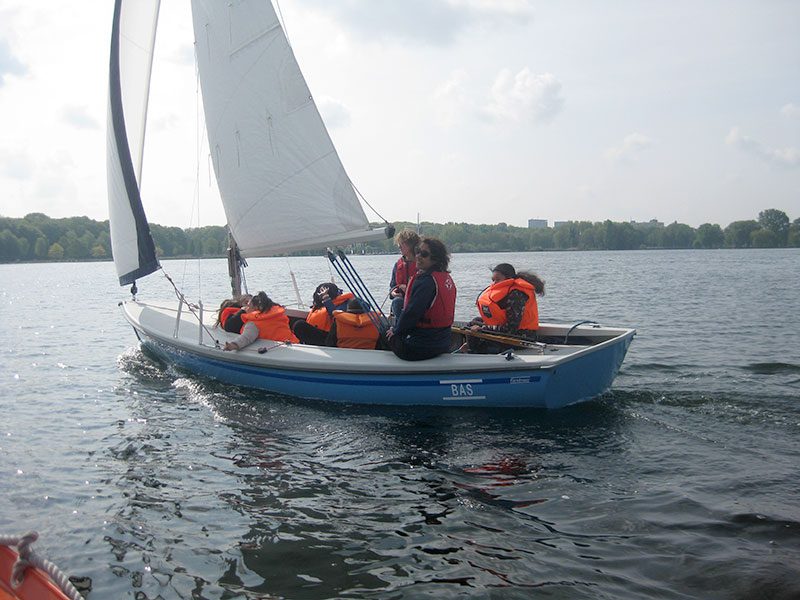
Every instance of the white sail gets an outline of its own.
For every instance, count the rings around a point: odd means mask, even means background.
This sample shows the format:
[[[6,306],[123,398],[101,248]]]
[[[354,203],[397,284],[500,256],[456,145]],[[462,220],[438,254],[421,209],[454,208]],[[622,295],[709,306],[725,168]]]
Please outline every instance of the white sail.
[[[244,256],[262,256],[302,249],[385,237],[384,229],[372,230],[328,134],[274,10],[269,0],[192,0],[192,6],[197,58],[211,155],[229,226]]]
[[[110,231],[113,257],[121,285],[127,285],[159,268],[154,245],[140,198],[142,160],[150,77],[157,19],[160,0],[116,0],[111,45],[107,134],[107,172]]]

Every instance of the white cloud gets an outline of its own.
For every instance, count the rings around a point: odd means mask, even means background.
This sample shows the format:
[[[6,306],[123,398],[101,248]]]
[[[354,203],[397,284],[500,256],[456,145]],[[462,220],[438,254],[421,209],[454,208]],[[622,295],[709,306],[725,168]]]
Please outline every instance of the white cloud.
[[[0,87],[3,87],[6,75],[25,75],[27,72],[27,67],[14,56],[8,43],[5,39],[0,39]]]
[[[626,136],[620,145],[608,148],[605,152],[605,156],[610,160],[617,162],[632,162],[644,151],[653,145],[653,140],[641,133],[635,132]]]
[[[468,73],[462,69],[454,71],[447,80],[438,87],[433,95],[437,107],[439,122],[445,126],[452,126],[469,117],[497,123],[515,123],[544,122],[552,120],[561,110],[564,104],[560,82],[550,73],[534,74],[527,66],[514,75],[510,69],[501,69],[487,94],[470,84]]]
[[[530,120],[543,122],[552,120],[563,108],[564,100],[561,94],[561,84],[551,73],[533,74],[527,66],[514,75],[510,69],[503,69],[498,75],[490,91],[490,98],[483,110],[484,114],[495,120],[506,120],[516,122],[524,122]]]
[[[0,175],[13,179],[25,181],[30,178],[34,171],[34,166],[33,162],[27,154],[23,152],[12,152],[0,149]]]
[[[346,126],[350,123],[351,117],[350,110],[341,102],[331,97],[323,96],[315,100],[323,120],[328,128],[333,129]]]
[[[76,128],[81,129],[99,129],[100,125],[95,117],[91,113],[87,107],[83,106],[67,106],[61,109],[61,117],[63,121]]]
[[[472,26],[491,26],[511,23],[517,25],[525,24],[532,16],[530,0],[402,0],[353,0],[338,2],[327,0],[303,0],[306,4],[325,10],[334,15],[342,25],[368,40],[389,37],[415,40],[430,44],[445,45],[452,43],[461,32]]]
[[[469,112],[474,111],[474,102],[469,99],[466,89],[468,78],[466,71],[460,69],[453,72],[448,79],[435,90],[434,99],[437,109],[437,116],[441,125],[448,127],[455,125]]]
[[[780,111],[783,116],[790,118],[800,118],[800,105],[792,103],[787,103],[782,107]]]
[[[784,167],[796,167],[800,166],[800,150],[792,147],[782,148],[771,148],[752,138],[741,133],[738,127],[733,127],[727,136],[725,140],[727,144],[738,148],[763,160],[771,164]]]

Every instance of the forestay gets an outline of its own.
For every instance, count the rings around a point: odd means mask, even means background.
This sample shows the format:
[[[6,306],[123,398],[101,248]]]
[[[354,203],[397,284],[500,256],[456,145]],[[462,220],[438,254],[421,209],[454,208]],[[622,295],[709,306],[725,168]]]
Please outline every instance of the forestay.
[[[243,256],[259,256],[385,237],[385,229],[372,230],[325,127],[270,0],[245,0],[234,2],[221,2],[217,0],[191,0],[197,57],[211,156],[230,229]]]

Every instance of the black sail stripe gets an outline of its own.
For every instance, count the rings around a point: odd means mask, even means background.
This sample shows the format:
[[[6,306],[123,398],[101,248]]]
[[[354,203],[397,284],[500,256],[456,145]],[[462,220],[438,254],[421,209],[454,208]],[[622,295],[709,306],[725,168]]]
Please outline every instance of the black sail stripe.
[[[123,110],[120,69],[120,35],[122,0],[116,0],[115,5],[111,44],[109,76],[109,92],[113,131],[124,182],[135,224],[137,236],[138,259],[139,267],[119,277],[121,287],[130,284],[137,279],[153,272],[160,268],[148,222],[142,204],[129,147]]]

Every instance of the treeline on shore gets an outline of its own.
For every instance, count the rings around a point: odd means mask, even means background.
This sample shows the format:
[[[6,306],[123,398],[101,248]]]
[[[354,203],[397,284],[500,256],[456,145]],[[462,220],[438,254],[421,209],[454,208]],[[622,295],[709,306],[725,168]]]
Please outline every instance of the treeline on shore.
[[[570,221],[557,227],[531,228],[510,226],[504,223],[493,225],[448,222],[444,224],[426,222],[420,223],[420,234],[441,238],[452,252],[478,252],[568,250],[691,249],[800,247],[800,217],[791,221],[784,211],[776,209],[765,209],[759,213],[757,220],[734,221],[724,228],[707,222],[696,228],[676,222],[665,226],[654,220],[648,223]],[[53,219],[41,213],[31,213],[22,218],[0,217],[0,262],[79,260],[107,260],[112,257],[108,221],[97,221],[84,217]],[[164,258],[195,257],[216,257],[224,255],[227,245],[226,227],[220,226],[183,229],[152,224],[151,229],[158,255]],[[360,245],[358,251],[366,253],[391,253],[395,251],[392,239]],[[413,223],[396,223],[398,231],[404,227],[417,228]]]

